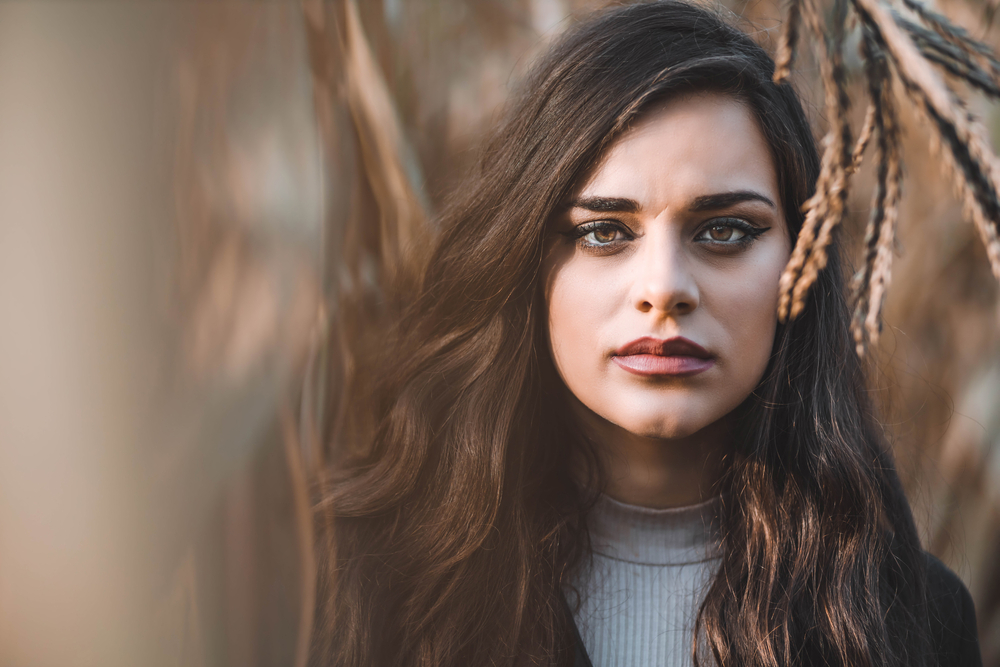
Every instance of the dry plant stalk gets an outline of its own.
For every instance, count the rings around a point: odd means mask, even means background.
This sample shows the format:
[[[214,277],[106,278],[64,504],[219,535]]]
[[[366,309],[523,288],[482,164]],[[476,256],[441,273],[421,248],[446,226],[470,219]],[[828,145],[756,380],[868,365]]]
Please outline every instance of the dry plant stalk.
[[[797,317],[804,306],[806,293],[827,263],[827,251],[833,231],[843,220],[846,213],[847,183],[853,159],[851,144],[851,132],[847,117],[850,102],[846,89],[846,74],[842,58],[847,6],[846,0],[834,0],[834,21],[830,28],[831,35],[829,40],[825,37],[819,9],[812,0],[802,0],[801,12],[806,28],[820,38],[816,41],[825,96],[825,104],[830,126],[823,140],[823,153],[820,173],[815,193],[804,205],[806,216],[788,264],[780,279],[779,317],[783,320]]]
[[[774,82],[779,83],[786,81],[790,75],[798,40],[801,17],[801,7],[799,2],[793,2],[789,5],[788,14],[782,25],[775,61],[776,66],[774,76]]]
[[[862,129],[852,154],[851,164],[848,171],[852,175],[858,171],[862,162],[864,153],[875,131],[876,125],[878,121],[878,112],[875,103],[869,103],[863,124]]]
[[[864,240],[865,255],[862,268],[855,277],[853,288],[856,302],[852,325],[857,353],[863,357],[868,344],[876,344],[880,331],[880,314],[884,302],[885,290],[890,280],[895,232],[901,189],[900,139],[889,67],[885,57],[876,44],[870,32],[865,32],[861,46],[865,61],[865,72],[871,103],[866,121],[871,118],[871,134],[877,135],[876,151],[876,182],[871,213]],[[860,142],[855,154],[859,165],[863,148]]]
[[[334,508],[328,503],[308,510],[318,512],[320,536],[302,509],[303,500],[328,497],[331,460],[356,447],[367,425],[349,409],[363,382],[364,359],[373,339],[372,332],[385,330],[387,317],[418,286],[423,247],[431,235],[424,196],[408,157],[410,150],[390,91],[366,36],[355,0],[302,0],[303,18],[314,87],[314,104],[326,161],[356,160],[350,201],[327,202],[326,231],[341,236],[336,251],[327,244],[331,268],[330,313],[321,312],[304,382],[299,430],[286,420],[286,438],[303,550],[308,552],[302,589],[315,591],[320,575],[334,582],[337,545],[333,538]],[[316,598],[314,593],[304,596],[296,665],[306,665]],[[326,556],[320,564],[312,554],[317,547]],[[349,212],[338,220],[333,210]],[[374,210],[362,210],[368,203]]]
[[[1000,100],[1000,62],[987,46],[971,38],[966,31],[914,0],[903,0],[899,10],[886,0],[834,0],[832,20],[825,25],[813,0],[791,0],[776,59],[775,82],[787,80],[802,23],[816,45],[830,126],[823,142],[823,161],[814,196],[804,206],[806,216],[795,247],[780,281],[779,317],[783,322],[794,318],[804,309],[808,291],[827,262],[826,252],[833,230],[843,220],[848,176],[859,168],[866,146],[874,138],[877,181],[864,246],[863,265],[854,279],[855,310],[852,327],[858,354],[862,355],[879,336],[882,305],[890,279],[902,177],[898,119],[893,94],[895,80],[931,127],[933,144],[940,147],[943,165],[951,177],[965,213],[973,221],[985,245],[994,275],[1000,280],[1000,165],[981,124],[949,86],[947,82],[962,83],[992,98]],[[848,99],[841,52],[848,13],[853,11],[860,26],[868,105],[862,132],[853,151],[847,151],[851,133],[847,119]]]

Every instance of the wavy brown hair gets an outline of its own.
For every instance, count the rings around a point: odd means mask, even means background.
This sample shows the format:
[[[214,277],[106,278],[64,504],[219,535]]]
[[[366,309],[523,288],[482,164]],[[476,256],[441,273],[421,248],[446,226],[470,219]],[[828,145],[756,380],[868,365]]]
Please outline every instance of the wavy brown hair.
[[[415,296],[377,348],[382,354],[355,406],[373,432],[331,471],[321,505],[334,516],[323,572],[313,664],[351,666],[394,665],[433,666],[572,664],[574,634],[563,585],[588,552],[586,514],[601,481],[592,451],[571,420],[548,352],[539,275],[550,220],[588,168],[649,106],[679,93],[709,90],[731,95],[751,108],[771,149],[791,235],[802,226],[801,208],[820,173],[809,123],[791,86],[772,82],[774,63],[749,37],[709,10],[671,0],[614,9],[583,23],[560,40],[527,78],[473,174],[439,219],[439,237]],[[741,408],[741,431],[722,482],[722,562],[700,611],[692,650],[701,665],[712,655],[719,665],[920,666],[926,660],[923,560],[910,512],[866,391],[865,373],[854,353],[836,242],[800,317],[778,327],[771,362],[758,388]]]

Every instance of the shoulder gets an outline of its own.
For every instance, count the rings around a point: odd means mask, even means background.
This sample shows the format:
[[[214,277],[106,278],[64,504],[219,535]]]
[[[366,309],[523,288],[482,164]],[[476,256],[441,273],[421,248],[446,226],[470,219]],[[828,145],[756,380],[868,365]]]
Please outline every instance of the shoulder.
[[[937,558],[925,552],[928,612],[931,633],[932,649],[939,665],[959,667],[981,667],[982,663],[979,649],[976,618],[972,598],[961,580]]]

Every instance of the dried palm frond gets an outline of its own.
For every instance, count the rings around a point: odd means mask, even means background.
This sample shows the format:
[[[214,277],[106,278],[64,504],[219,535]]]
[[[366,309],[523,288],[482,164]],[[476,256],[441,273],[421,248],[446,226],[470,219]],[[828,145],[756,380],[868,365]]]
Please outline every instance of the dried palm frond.
[[[819,9],[812,0],[802,0],[802,17],[807,28],[819,37],[817,47],[824,90],[826,111],[830,121],[830,126],[823,140],[823,156],[815,193],[804,205],[806,216],[795,247],[780,282],[779,316],[783,319],[797,317],[803,307],[806,293],[827,263],[827,250],[834,228],[843,221],[846,211],[847,183],[853,159],[850,125],[847,120],[850,102],[846,88],[846,74],[843,62],[843,50],[847,13],[847,0],[835,0],[829,40],[824,33]]]
[[[869,103],[864,120],[862,129],[852,154],[851,164],[848,173],[853,174],[859,169],[862,162],[864,153],[874,133],[878,119],[877,112],[877,106],[873,103]]]
[[[866,32],[862,41],[862,52],[865,58],[865,70],[868,92],[871,98],[872,134],[877,135],[877,153],[876,182],[871,213],[864,241],[865,253],[862,268],[855,277],[853,289],[856,304],[852,326],[858,355],[863,355],[869,342],[876,343],[880,330],[880,316],[886,288],[889,282],[902,177],[898,125],[891,82],[891,74],[885,57],[876,44],[870,32]]]
[[[776,64],[774,79],[776,83],[784,82],[790,75],[799,33],[799,25],[801,21],[801,6],[799,2],[792,2],[789,7],[787,16],[782,26],[775,60]]]
[[[952,179],[965,214],[972,219],[986,247],[994,275],[1000,280],[1000,165],[982,126],[947,83],[962,84],[991,98],[1000,100],[1000,62],[988,47],[917,0],[903,0],[899,10],[886,0],[834,0],[831,20],[824,25],[812,0],[791,0],[776,59],[775,82],[787,79],[801,22],[814,38],[824,86],[829,127],[823,142],[823,160],[815,194],[806,202],[804,223],[780,284],[779,319],[793,319],[803,310],[809,289],[826,263],[826,251],[833,231],[844,218],[847,178],[858,168],[869,139],[876,138],[876,181],[871,216],[865,237],[863,263],[854,280],[855,311],[852,328],[859,356],[878,338],[882,306],[890,278],[902,176],[898,121],[893,92],[896,80],[931,129],[933,143],[941,148],[942,162]],[[853,152],[849,152],[848,98],[841,54],[847,15],[852,12],[860,25],[868,107],[863,129]]]

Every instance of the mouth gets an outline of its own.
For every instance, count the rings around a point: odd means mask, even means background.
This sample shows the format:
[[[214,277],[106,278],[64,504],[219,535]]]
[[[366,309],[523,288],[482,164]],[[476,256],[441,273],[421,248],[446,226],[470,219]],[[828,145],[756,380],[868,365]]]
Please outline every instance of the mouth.
[[[624,345],[612,354],[612,360],[622,369],[634,374],[642,376],[677,377],[687,377],[699,374],[711,368],[715,363],[714,356],[702,347],[690,340],[682,337],[675,337],[663,340],[652,337],[642,337]]]

